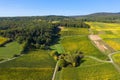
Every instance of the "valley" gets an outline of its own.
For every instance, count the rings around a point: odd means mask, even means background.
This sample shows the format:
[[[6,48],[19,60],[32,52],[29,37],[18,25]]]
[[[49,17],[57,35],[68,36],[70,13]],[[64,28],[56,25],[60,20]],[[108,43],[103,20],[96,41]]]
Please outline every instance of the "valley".
[[[119,80],[120,78],[120,64],[119,56],[120,58],[119,51],[120,45],[119,43],[120,37],[119,33],[120,29],[120,24],[118,23],[114,23],[92,22],[79,22],[79,20],[74,21],[64,20],[60,22],[61,21],[54,21],[54,23],[45,21],[35,21],[35,20],[31,18],[31,20],[23,24],[27,26],[23,26],[18,22],[14,22],[18,26],[12,28],[12,24],[10,28],[4,30],[0,30],[0,36],[1,34],[0,40],[2,45],[0,48],[0,80]],[[27,23],[28,23],[31,22],[31,26],[29,27]],[[6,43],[7,40],[11,40],[11,41]],[[21,28],[19,27],[22,26]]]

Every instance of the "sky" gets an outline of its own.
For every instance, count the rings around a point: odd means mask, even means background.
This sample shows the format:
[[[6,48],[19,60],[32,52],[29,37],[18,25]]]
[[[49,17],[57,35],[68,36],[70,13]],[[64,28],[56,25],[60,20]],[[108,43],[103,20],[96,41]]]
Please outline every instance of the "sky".
[[[63,15],[67,16],[76,15],[83,15],[99,12],[120,12],[120,0],[0,0],[0,17],[17,16],[35,16],[52,15]]]

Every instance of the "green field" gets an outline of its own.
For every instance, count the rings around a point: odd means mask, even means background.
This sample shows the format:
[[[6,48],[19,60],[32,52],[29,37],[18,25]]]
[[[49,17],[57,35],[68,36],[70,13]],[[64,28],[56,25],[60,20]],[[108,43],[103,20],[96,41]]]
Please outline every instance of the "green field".
[[[61,54],[65,52],[64,48],[63,47],[60,42],[56,44],[52,46],[51,45],[51,49],[55,50],[59,53]]]
[[[84,62],[78,67],[71,67],[63,68],[61,71],[57,72],[56,79],[57,80],[118,80],[120,79],[120,75],[111,63],[102,63],[92,59],[88,58],[84,58],[83,60]]]
[[[32,51],[25,55],[20,57],[20,58],[15,59],[11,61],[10,61],[0,64],[0,80],[9,80],[7,79],[12,80],[51,80],[55,64],[55,62],[51,56],[49,56],[49,52],[48,51],[38,50],[34,50],[36,51]]]
[[[87,55],[94,56],[101,59],[106,60],[108,57],[104,54],[99,51],[96,47],[94,47],[90,40],[89,40],[87,36],[82,35],[80,36],[72,36],[74,37],[70,36],[69,37],[67,36],[65,37],[64,35],[63,39],[62,37],[58,44],[55,45],[50,48],[57,50],[55,51],[57,51],[62,54],[62,53],[69,52],[75,52],[77,50],[81,51],[81,53],[82,51],[84,55]]]
[[[56,80],[110,80],[108,79],[112,80],[116,80],[120,79],[119,75],[120,77],[120,75],[111,63],[98,62],[98,61],[88,58],[84,58],[82,61],[81,65],[78,67],[67,67],[62,69],[62,70],[58,72],[57,71]],[[84,55],[88,55],[96,57],[100,59],[104,59],[107,57],[104,55],[95,48],[88,39],[88,38],[84,36],[85,37],[81,36],[83,37],[78,37],[74,36],[76,37],[71,37],[67,38],[69,37],[64,38],[61,42],[66,52],[71,50],[74,51],[77,49],[78,51],[78,48],[81,52],[82,50]],[[84,45],[87,44],[87,46]],[[86,47],[83,47],[84,46]]]
[[[90,25],[92,31],[96,33],[93,34],[98,34],[99,35],[103,38],[120,38],[120,34],[119,36],[120,30],[120,24],[116,23],[108,23],[94,22],[85,22]]]
[[[12,55],[19,54],[20,54],[22,49],[21,45],[16,42],[11,42],[9,43],[8,43],[5,45],[1,47],[0,48],[0,59],[5,59],[12,58],[14,56]]]
[[[58,71],[56,75],[56,79],[54,80],[118,80],[120,79],[120,75],[119,73],[111,63],[105,62],[107,58],[108,59],[107,55],[105,55],[99,51],[96,47],[94,47],[90,40],[89,40],[87,35],[78,35],[80,36],[75,35],[67,36],[66,33],[62,33],[62,35],[65,35],[61,37],[61,39],[58,44],[54,46],[54,50],[55,49],[59,52],[63,53],[68,52],[75,52],[77,50],[82,51],[85,57],[86,56],[90,56],[94,57],[92,60],[92,58],[84,57],[81,64],[79,65],[81,66],[75,67],[71,67],[69,66],[64,68],[60,71]],[[103,60],[105,61],[101,62],[98,60],[94,59],[94,58],[101,59],[99,60]],[[107,33],[109,33],[108,31]]]
[[[89,33],[89,32],[88,28],[68,28],[64,27],[63,29],[62,27],[61,33],[60,31],[61,36],[67,36],[80,35],[88,35]]]
[[[104,39],[105,42],[111,46],[114,50],[119,51],[120,49],[120,38],[108,38]]]
[[[120,67],[120,52],[118,53],[117,53],[113,55],[112,56],[114,62]]]
[[[87,36],[75,36],[71,37],[67,37],[62,39],[61,42],[61,43],[67,53],[68,52],[70,51],[73,52],[77,50],[78,50],[82,51],[84,55],[91,55],[101,59],[105,59],[104,60],[108,57],[107,56],[100,52],[97,48],[93,46],[90,40],[89,40]]]

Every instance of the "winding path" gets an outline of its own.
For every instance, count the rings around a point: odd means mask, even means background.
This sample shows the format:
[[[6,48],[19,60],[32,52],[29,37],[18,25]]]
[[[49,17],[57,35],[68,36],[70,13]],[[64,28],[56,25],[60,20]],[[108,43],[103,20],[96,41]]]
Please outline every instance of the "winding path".
[[[109,52],[108,56],[110,60],[109,62],[111,62],[118,71],[119,73],[120,71],[120,67],[115,63],[114,62],[112,58],[113,53],[114,54],[117,54],[119,52],[120,52],[120,51],[118,51],[117,52],[107,44],[97,35],[90,35],[88,36],[91,41],[93,42],[95,47],[99,49],[102,53],[107,53],[105,51],[107,50]],[[100,62],[107,62],[109,61],[104,61],[99,59],[92,56],[87,56],[89,57],[96,60]],[[101,43],[97,42],[94,41],[98,41],[96,40],[101,40],[102,42]],[[102,47],[101,45],[102,43]],[[99,47],[99,45],[100,45],[100,46]],[[104,46],[103,47],[103,45],[104,45]]]
[[[95,57],[91,56],[86,56],[84,57],[88,57],[95,60],[99,62],[108,63],[112,63],[111,59],[110,61],[105,61]]]
[[[112,53],[108,55],[109,58],[114,66],[118,71],[119,73],[120,71],[120,67],[115,63],[114,62],[112,58],[112,55],[117,54],[120,52],[120,51],[119,51]]]

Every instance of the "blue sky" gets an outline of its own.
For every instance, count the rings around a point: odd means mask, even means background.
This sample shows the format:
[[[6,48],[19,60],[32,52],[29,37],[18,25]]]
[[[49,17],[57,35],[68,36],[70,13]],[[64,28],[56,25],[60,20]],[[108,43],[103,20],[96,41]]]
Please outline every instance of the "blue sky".
[[[120,12],[120,0],[0,0],[0,16],[33,16],[50,15],[83,15],[99,12]]]

